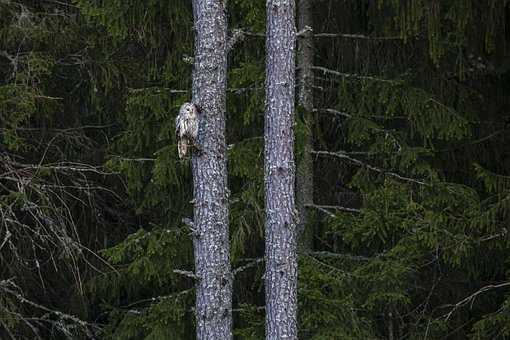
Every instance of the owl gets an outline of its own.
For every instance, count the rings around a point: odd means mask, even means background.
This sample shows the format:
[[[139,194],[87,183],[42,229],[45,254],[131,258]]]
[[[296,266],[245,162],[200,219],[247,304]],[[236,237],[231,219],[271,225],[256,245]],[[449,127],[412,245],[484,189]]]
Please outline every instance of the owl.
[[[178,116],[176,118],[176,134],[178,146],[178,154],[181,159],[185,157],[188,151],[188,149],[194,146],[197,139],[198,129],[198,111],[196,106],[192,103],[186,102],[180,108]]]

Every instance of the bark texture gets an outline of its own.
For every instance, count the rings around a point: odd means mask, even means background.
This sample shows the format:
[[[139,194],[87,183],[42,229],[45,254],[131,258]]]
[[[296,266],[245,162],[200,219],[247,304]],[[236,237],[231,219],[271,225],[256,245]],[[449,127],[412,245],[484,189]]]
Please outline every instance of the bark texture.
[[[295,41],[296,37],[295,20],[295,0],[267,0],[266,81],[265,145],[266,239],[265,257],[266,261],[265,284],[266,306],[266,339],[297,339],[297,271],[296,248],[296,223],[297,213],[294,200],[295,168],[294,159],[294,135],[293,131],[294,119],[295,67]]]
[[[194,241],[195,269],[197,277],[196,296],[196,339],[232,339],[232,318],[231,314],[232,294],[232,280],[229,251],[227,168],[226,159],[225,128],[227,61],[227,23],[223,0],[193,0],[193,8],[195,28],[195,49],[193,79],[193,102],[199,109],[199,121],[198,144],[201,151],[195,151],[192,158],[194,189]]]
[[[311,153],[313,149],[313,137],[311,124],[313,120],[313,72],[311,68],[313,65],[313,36],[312,32],[308,32],[298,40],[298,57],[299,81],[298,103],[303,111],[303,119],[307,128],[307,133],[305,137],[303,155],[299,161],[297,167],[296,192],[296,203],[299,217],[298,226],[298,231],[299,243],[301,250],[305,252],[311,250],[313,245],[313,231],[312,226],[309,222],[308,210],[307,205],[313,204],[313,159]],[[303,31],[307,26],[312,27],[313,23],[311,9],[311,0],[299,0],[297,9],[298,13],[298,31]]]

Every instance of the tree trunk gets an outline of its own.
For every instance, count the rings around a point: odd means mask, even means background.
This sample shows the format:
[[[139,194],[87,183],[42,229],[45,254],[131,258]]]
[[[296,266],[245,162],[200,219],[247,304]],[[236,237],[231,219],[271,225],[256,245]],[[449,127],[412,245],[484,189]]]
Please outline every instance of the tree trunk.
[[[299,218],[298,227],[299,244],[302,251],[306,252],[311,250],[313,245],[313,230],[309,220],[307,205],[313,204],[313,161],[312,157],[313,143],[312,124],[313,118],[312,114],[313,108],[313,72],[311,68],[313,65],[313,32],[309,32],[298,40],[299,93],[298,102],[301,109],[306,129],[302,158],[298,160],[297,168],[296,191],[296,204]],[[312,27],[311,0],[299,0],[298,5],[298,30],[301,31],[307,27]]]
[[[199,109],[199,123],[198,144],[201,151],[195,151],[192,158],[194,189],[194,243],[195,267],[197,279],[196,294],[196,339],[232,339],[232,318],[231,314],[232,294],[232,279],[229,252],[228,213],[228,197],[225,133],[226,91],[227,67],[227,23],[223,0],[193,0],[193,8],[195,28],[195,48],[193,78],[193,102]]]
[[[295,166],[294,161],[294,135],[293,131],[294,119],[295,70],[295,0],[267,0],[266,81],[265,145],[266,239],[265,257],[266,261],[265,284],[266,306],[266,339],[297,339],[297,271],[296,248],[296,214],[294,200]]]

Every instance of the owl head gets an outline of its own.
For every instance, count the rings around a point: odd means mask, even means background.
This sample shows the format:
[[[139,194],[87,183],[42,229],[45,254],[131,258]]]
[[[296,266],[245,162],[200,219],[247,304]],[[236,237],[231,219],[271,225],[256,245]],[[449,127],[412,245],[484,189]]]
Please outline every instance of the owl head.
[[[194,104],[189,102],[186,102],[182,104],[180,108],[179,115],[191,115],[195,113],[196,113],[196,108]]]

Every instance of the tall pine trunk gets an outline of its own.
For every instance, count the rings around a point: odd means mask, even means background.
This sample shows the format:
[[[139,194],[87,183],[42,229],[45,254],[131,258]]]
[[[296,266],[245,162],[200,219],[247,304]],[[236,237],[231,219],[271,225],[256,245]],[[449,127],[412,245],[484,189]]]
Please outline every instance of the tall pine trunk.
[[[193,103],[199,107],[199,126],[198,143],[201,150],[194,152],[192,161],[194,188],[194,243],[195,267],[197,279],[196,294],[196,339],[232,339],[232,318],[231,314],[232,294],[232,279],[229,252],[228,215],[228,197],[225,133],[226,91],[227,67],[227,25],[224,2],[220,0],[193,0],[193,8],[195,28],[195,48],[193,78]]]
[[[265,255],[266,261],[265,284],[266,306],[266,339],[297,339],[297,270],[296,247],[296,213],[294,199],[295,168],[294,159],[294,135],[293,131],[294,119],[295,70],[295,0],[267,0],[266,72],[265,152],[265,176],[266,242]]]
[[[306,130],[303,143],[303,153],[298,162],[296,180],[296,204],[299,218],[298,229],[299,244],[302,251],[306,252],[311,250],[313,245],[313,229],[309,222],[308,205],[313,203],[313,162],[312,155],[313,145],[312,122],[313,118],[312,114],[313,108],[313,72],[311,67],[313,66],[313,36],[312,32],[308,32],[298,40],[298,67],[299,71],[298,88],[298,102]],[[312,28],[311,0],[299,0],[297,9],[298,13],[298,30],[303,31],[307,26]]]

